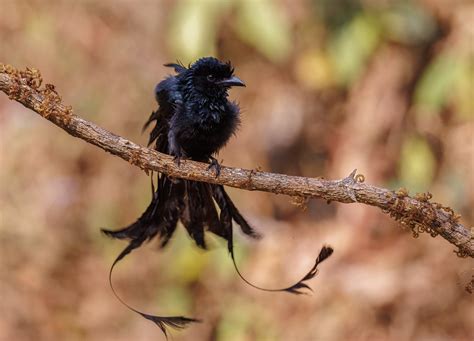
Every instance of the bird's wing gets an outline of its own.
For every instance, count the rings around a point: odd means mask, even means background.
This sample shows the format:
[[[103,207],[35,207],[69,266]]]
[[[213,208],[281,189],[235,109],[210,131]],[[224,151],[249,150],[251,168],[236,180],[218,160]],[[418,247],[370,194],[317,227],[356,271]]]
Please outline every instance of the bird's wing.
[[[179,111],[182,105],[182,97],[178,87],[178,79],[174,76],[170,76],[158,84],[155,88],[155,96],[159,106],[157,110],[153,112],[143,127],[144,130],[155,120],[155,125],[150,134],[148,145],[149,145],[156,141],[155,148],[161,152],[168,153],[168,142],[169,122],[174,115]]]
[[[182,102],[182,96],[179,90],[178,85],[178,78],[175,76],[170,76],[156,85],[155,90],[155,97],[160,107],[166,109],[166,114],[170,114],[172,116],[175,112],[171,109],[178,107]]]

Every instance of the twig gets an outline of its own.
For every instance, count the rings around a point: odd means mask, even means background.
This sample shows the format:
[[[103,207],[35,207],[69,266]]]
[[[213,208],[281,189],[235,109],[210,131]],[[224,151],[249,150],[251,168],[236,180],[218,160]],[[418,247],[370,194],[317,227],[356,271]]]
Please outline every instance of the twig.
[[[44,117],[70,134],[99,147],[139,167],[147,172],[151,170],[164,173],[174,177],[219,184],[247,190],[255,190],[287,195],[303,199],[316,198],[344,203],[361,203],[378,207],[402,224],[410,228],[415,236],[425,231],[434,236],[439,235],[457,247],[457,254],[461,257],[474,257],[474,240],[472,231],[459,223],[460,216],[456,214],[450,208],[431,201],[431,193],[422,193],[411,197],[406,190],[391,191],[364,183],[363,177],[354,170],[349,176],[341,180],[329,180],[291,176],[237,168],[222,167],[219,177],[216,178],[213,172],[208,171],[208,165],[188,160],[177,166],[171,156],[135,144],[73,114],[71,107],[64,105],[54,86],[47,84],[41,88],[42,80],[39,70],[30,68],[20,71],[11,66],[0,63],[0,90],[8,95],[10,99],[15,100]]]

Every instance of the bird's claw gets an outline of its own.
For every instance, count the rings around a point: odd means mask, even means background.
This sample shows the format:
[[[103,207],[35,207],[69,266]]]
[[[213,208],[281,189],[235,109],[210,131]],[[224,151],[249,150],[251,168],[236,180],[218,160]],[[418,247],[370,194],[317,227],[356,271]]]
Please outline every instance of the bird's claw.
[[[181,163],[181,161],[182,157],[177,155],[175,156],[174,156],[173,160],[178,167],[180,167]]]
[[[210,157],[211,161],[208,167],[208,171],[212,171],[210,170],[214,169],[216,176],[216,178],[219,177],[221,171],[221,167],[217,159],[213,157]]]

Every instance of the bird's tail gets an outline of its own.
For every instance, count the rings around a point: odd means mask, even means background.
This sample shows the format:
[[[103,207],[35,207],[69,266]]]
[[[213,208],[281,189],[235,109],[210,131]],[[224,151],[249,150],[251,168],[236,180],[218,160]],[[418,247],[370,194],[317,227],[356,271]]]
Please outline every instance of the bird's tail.
[[[126,239],[130,242],[117,257],[113,263],[109,271],[109,283],[114,294],[119,301],[131,310],[145,318],[155,323],[167,337],[167,327],[181,329],[190,323],[195,322],[199,322],[199,320],[182,316],[157,316],[144,313],[132,307],[121,299],[114,289],[112,282],[112,272],[117,263],[135,249],[139,247],[145,242],[159,235],[161,246],[165,246],[171,238],[184,207],[184,191],[185,189],[183,181],[175,181],[163,175],[158,178],[158,189],[153,192],[153,197],[151,202],[143,214],[131,225],[115,231],[102,229],[103,233],[110,237],[120,239]]]
[[[161,175],[158,180],[158,188],[153,191],[152,201],[142,215],[131,225],[115,231],[102,229],[107,236],[118,239],[127,239],[131,242],[135,241],[134,246],[130,251],[142,245],[142,243],[153,238],[158,235],[160,240],[160,244],[163,248],[169,241],[175,230],[180,219],[188,233],[198,246],[205,249],[206,245],[204,235],[205,231],[211,232],[227,240],[232,240],[232,219],[239,225],[243,233],[253,238],[259,238],[259,234],[250,226],[237,209],[221,185],[217,185],[187,180],[172,179],[165,175]],[[215,203],[221,212],[219,214]]]
[[[242,232],[257,238],[259,237],[249,225],[235,206],[225,191],[222,185],[211,185],[213,190],[213,196],[221,210],[220,215],[220,220],[221,226],[226,233],[225,237],[228,244],[228,249],[235,269],[239,277],[250,286],[259,290],[271,292],[288,292],[294,294],[304,294],[303,289],[311,290],[311,288],[306,284],[304,282],[314,277],[318,271],[317,266],[326,259],[333,253],[333,249],[329,246],[323,246],[318,255],[313,266],[305,276],[296,283],[290,286],[282,288],[263,288],[252,283],[243,276],[236,263],[233,245],[232,219],[241,227]]]
[[[153,185],[153,199],[145,211],[136,222],[124,228],[114,231],[103,229],[102,231],[109,237],[129,240],[129,244],[119,255],[114,262],[109,273],[109,279],[113,292],[122,303],[132,310],[157,324],[163,332],[167,334],[166,327],[181,328],[192,322],[198,322],[198,320],[181,316],[162,317],[143,313],[131,307],[120,299],[113,288],[111,278],[113,269],[117,263],[133,250],[139,247],[146,241],[158,236],[162,247],[168,243],[176,228],[178,221],[182,222],[188,233],[198,246],[205,249],[206,245],[204,234],[206,230],[215,234],[227,240],[228,249],[237,273],[246,283],[255,288],[266,291],[284,291],[296,294],[302,294],[301,289],[311,289],[304,282],[316,276],[318,264],[330,256],[334,249],[325,245],[321,250],[311,270],[297,283],[291,286],[279,289],[268,289],[257,286],[248,281],[241,273],[237,266],[234,255],[233,242],[233,230],[232,221],[236,222],[244,234],[257,239],[260,235],[252,228],[238,210],[222,186],[208,183],[177,179],[173,179],[161,173],[158,179],[158,187],[155,192]]]

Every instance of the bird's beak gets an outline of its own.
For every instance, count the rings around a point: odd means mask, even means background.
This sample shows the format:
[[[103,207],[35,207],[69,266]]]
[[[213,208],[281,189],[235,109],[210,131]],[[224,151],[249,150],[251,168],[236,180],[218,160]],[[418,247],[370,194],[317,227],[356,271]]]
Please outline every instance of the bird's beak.
[[[230,87],[235,86],[241,86],[245,87],[246,86],[244,82],[242,80],[235,76],[230,77],[232,78],[225,79],[219,82],[218,83],[218,84]]]

